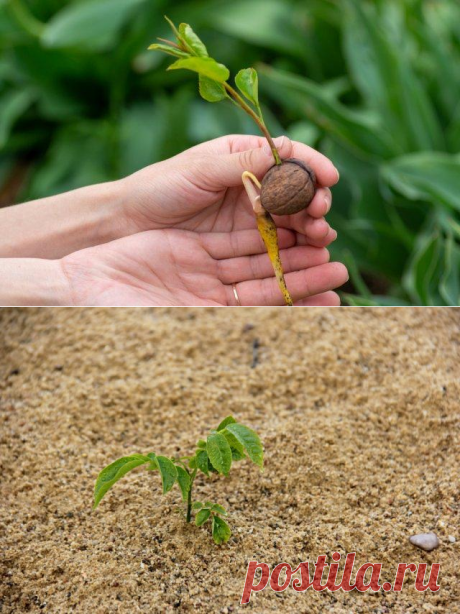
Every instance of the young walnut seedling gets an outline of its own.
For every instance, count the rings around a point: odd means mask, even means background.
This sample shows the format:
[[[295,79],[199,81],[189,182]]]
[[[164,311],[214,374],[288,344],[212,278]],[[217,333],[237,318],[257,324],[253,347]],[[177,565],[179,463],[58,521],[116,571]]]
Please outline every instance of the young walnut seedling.
[[[252,118],[267,140],[273,155],[275,164],[266,174],[261,184],[253,174],[246,170],[243,174],[243,182],[257,219],[257,225],[272,263],[279,286],[288,305],[293,304],[286,286],[280,259],[276,227],[271,214],[280,215],[289,215],[297,213],[308,206],[314,197],[316,189],[316,177],[312,169],[301,161],[293,158],[282,160],[265,123],[259,101],[258,90],[258,75],[254,68],[241,69],[235,77],[236,91],[228,82],[230,75],[228,68],[210,57],[204,44],[188,24],[181,23],[178,28],[166,17],[176,38],[176,42],[160,39],[160,43],[152,44],[149,49],[161,51],[176,58],[175,62],[169,66],[167,70],[187,69],[198,73],[200,95],[209,102],[229,101],[243,110]],[[260,194],[256,191],[255,186],[260,190]]]
[[[227,516],[226,510],[218,503],[193,501],[193,488],[198,472],[202,473],[208,477],[211,472],[228,476],[232,463],[248,458],[262,469],[263,465],[263,449],[259,436],[251,429],[237,422],[232,416],[228,416],[219,425],[216,430],[212,430],[205,441],[200,439],[196,445],[195,455],[177,458],[173,457],[157,456],[154,452],[145,455],[135,454],[120,458],[106,467],[100,472],[95,485],[93,510],[97,507],[104,496],[112,486],[126,474],[137,467],[146,464],[149,471],[159,471],[161,477],[163,494],[169,492],[177,482],[185,505],[185,522],[191,522],[193,512],[195,512],[195,525],[201,526],[210,521],[212,534],[215,544],[221,544],[227,542],[232,534],[230,528],[222,516]]]

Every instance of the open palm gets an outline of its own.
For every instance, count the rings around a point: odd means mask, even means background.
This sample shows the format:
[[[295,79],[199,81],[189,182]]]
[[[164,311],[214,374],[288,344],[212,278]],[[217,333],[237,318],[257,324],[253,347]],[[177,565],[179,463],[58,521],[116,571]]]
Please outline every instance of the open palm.
[[[229,232],[195,232],[184,230],[169,229],[144,232],[102,245],[73,253],[61,261],[70,288],[72,305],[185,305],[189,306],[212,305],[236,305],[233,289],[234,283],[242,305],[284,305],[269,259],[257,230],[251,229]],[[347,270],[340,263],[328,263],[329,255],[326,249],[298,243],[298,236],[294,231],[281,230],[279,240],[287,284],[294,301],[299,305],[339,305],[339,298],[332,290],[347,280]]]

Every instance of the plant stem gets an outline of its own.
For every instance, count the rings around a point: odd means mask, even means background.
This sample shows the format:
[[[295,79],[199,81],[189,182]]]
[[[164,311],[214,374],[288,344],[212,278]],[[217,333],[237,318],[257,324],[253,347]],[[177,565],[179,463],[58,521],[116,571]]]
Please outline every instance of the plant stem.
[[[193,483],[196,476],[197,470],[196,468],[191,475],[189,473],[191,481],[190,484],[190,488],[188,492],[187,504],[186,521],[188,523],[192,522],[191,521],[192,501],[192,497]]]
[[[226,81],[223,85],[232,98],[256,123],[264,135],[268,142],[270,147],[276,164],[281,166],[281,159],[279,153],[267,128],[263,120],[251,108],[243,99]]]
[[[191,516],[192,496],[192,485],[188,493],[187,507],[186,522],[189,523],[191,522]]]
[[[181,47],[177,44],[172,41],[158,37],[157,36],[157,40],[177,49],[181,50]]]

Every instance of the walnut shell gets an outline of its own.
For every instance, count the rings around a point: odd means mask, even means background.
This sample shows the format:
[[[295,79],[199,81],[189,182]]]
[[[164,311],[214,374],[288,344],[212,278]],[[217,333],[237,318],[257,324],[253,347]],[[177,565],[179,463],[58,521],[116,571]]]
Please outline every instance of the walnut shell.
[[[302,161],[292,158],[283,161],[281,165],[275,165],[269,169],[262,182],[261,195],[261,204],[268,212],[277,215],[288,215],[296,213],[307,207],[314,197],[316,190],[316,177],[314,171]]]

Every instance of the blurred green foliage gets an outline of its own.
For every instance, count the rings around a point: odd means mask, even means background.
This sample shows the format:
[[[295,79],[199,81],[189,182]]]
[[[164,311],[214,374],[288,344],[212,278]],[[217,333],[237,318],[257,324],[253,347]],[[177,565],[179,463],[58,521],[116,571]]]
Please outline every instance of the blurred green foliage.
[[[350,292],[344,296],[349,304],[380,304],[459,305],[460,288],[460,69],[460,3],[456,0],[228,0],[70,0],[0,0],[0,185],[6,186],[19,168],[26,170],[17,200],[41,197],[84,185],[120,177],[202,141],[232,132],[255,133],[252,122],[229,103],[214,105],[201,101],[196,91],[196,77],[181,71],[165,72],[169,60],[145,49],[157,38],[170,35],[162,15],[167,14],[176,22],[187,21],[200,34],[214,57],[229,66],[233,74],[246,66],[258,67],[264,114],[273,135],[285,133],[318,148],[332,158],[343,178],[334,191],[334,205],[330,217],[340,236],[332,248],[333,256],[347,263],[351,273]]]

